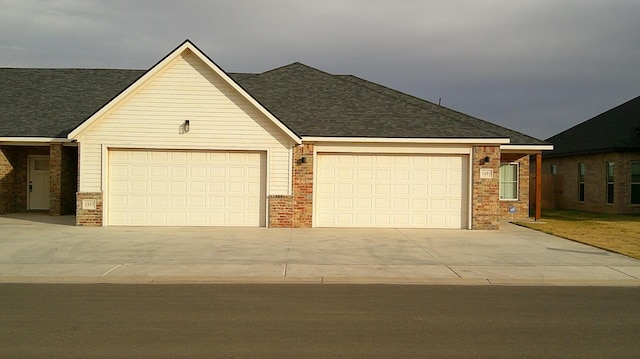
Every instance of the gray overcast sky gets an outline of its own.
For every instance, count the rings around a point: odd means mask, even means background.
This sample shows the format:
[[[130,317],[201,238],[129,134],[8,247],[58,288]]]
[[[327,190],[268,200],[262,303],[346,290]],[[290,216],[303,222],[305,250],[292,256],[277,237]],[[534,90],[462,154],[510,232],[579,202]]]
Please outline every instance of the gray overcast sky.
[[[298,61],[331,73],[355,75],[436,103],[440,97],[443,105],[542,139],[546,138],[640,95],[640,0],[305,0],[202,0],[123,0],[0,0],[0,67],[149,68],[188,37],[227,72],[260,72]]]

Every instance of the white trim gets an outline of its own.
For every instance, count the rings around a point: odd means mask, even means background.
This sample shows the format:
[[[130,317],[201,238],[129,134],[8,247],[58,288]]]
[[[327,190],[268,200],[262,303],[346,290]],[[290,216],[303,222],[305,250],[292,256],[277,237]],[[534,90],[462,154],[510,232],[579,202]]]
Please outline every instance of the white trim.
[[[537,151],[552,150],[554,149],[553,145],[520,145],[505,144],[500,146],[501,150],[502,151]]]
[[[225,152],[234,151],[242,151],[261,152],[268,151],[271,147],[266,146],[260,147],[253,147],[244,145],[242,146],[225,146],[221,147],[205,145],[197,146],[189,144],[189,147],[185,147],[185,144],[175,145],[171,146],[167,145],[158,146],[147,144],[143,145],[135,144],[101,144],[109,149],[124,150],[132,149],[130,150],[169,151],[191,151],[195,150],[200,151],[221,151]]]
[[[109,226],[108,219],[109,206],[108,202],[109,194],[109,187],[108,189],[109,178],[110,158],[109,153],[112,151],[126,151],[131,150],[135,151],[139,150],[144,151],[179,151],[190,152],[195,151],[208,152],[251,152],[264,154],[264,178],[264,205],[262,209],[265,216],[265,228],[269,228],[269,204],[268,199],[270,195],[270,163],[271,149],[267,147],[258,148],[250,147],[245,147],[241,149],[236,148],[230,149],[226,147],[222,148],[180,148],[137,146],[121,145],[110,145],[102,144],[101,158],[102,166],[102,179],[101,188],[103,204],[102,217],[102,226]]]
[[[110,158],[109,155],[109,151],[110,147],[102,143],[101,148],[101,159],[102,169],[101,167],[102,177],[100,187],[102,194],[102,226],[109,226],[108,220],[109,218],[108,214],[109,204],[108,197],[109,169],[109,162]]]
[[[317,179],[318,181],[318,173],[319,155],[328,155],[337,153],[354,154],[362,153],[374,156],[377,155],[405,155],[409,156],[432,155],[447,155],[462,156],[467,162],[468,175],[466,179],[468,192],[466,197],[467,207],[466,217],[467,225],[463,229],[472,230],[473,190],[473,160],[472,147],[470,146],[463,151],[445,152],[429,151],[423,152],[419,151],[422,148],[413,146],[396,146],[395,149],[400,149],[401,151],[390,152],[389,149],[394,149],[394,146],[388,146],[378,147],[378,152],[372,152],[367,150],[363,151],[353,150],[359,147],[367,149],[371,147],[355,145],[351,147],[338,147],[334,146],[314,145],[313,160],[312,209],[312,227],[316,228],[316,216],[318,212],[319,201],[317,200],[318,188]],[[444,147],[431,146],[426,148],[430,150],[438,149],[442,150]],[[451,148],[458,149],[461,147],[455,146],[448,146]],[[342,148],[342,151],[336,151],[335,148]],[[407,150],[419,150],[412,152],[408,152]],[[327,151],[327,149],[332,149],[332,151]]]
[[[74,141],[66,138],[56,138],[34,137],[0,137],[0,143],[7,142],[17,142],[40,143],[66,143]]]
[[[290,147],[288,151],[288,191],[287,195],[293,195],[293,172],[294,168],[293,157],[294,159],[293,151],[294,151],[293,147]]]
[[[314,228],[316,227],[316,218],[318,210],[318,204],[317,195],[318,189],[317,185],[318,171],[318,153],[314,145],[314,150],[312,155],[313,159],[312,180],[312,220],[311,227]],[[295,193],[294,195],[294,203],[295,201]],[[295,207],[294,210],[295,213]]]
[[[473,177],[473,153],[471,153],[468,158],[468,179],[467,177],[468,185],[467,183],[468,189],[467,204],[468,208],[467,221],[467,229],[471,230],[476,229],[473,226],[473,201],[474,178]]]
[[[148,71],[131,85],[81,124],[68,135],[68,139],[75,139],[84,131],[95,122],[113,109],[127,97],[136,91],[146,82],[155,76],[187,50],[194,54],[236,91],[285,133],[294,141],[298,144],[302,143],[301,139],[258,102],[205,55],[193,44],[187,40],[180,46]]]
[[[499,187],[499,201],[504,202],[515,202],[520,201],[520,186],[521,182],[520,173],[520,163],[516,162],[501,162],[499,166],[499,173],[503,165],[516,165],[516,198],[504,198],[504,199],[500,197],[502,185],[502,177],[500,172],[499,174],[499,181],[498,179]]]
[[[412,143],[435,144],[508,144],[511,140],[507,138],[384,138],[362,137],[302,137],[302,142],[332,142],[355,143]]]
[[[271,176],[269,175],[271,170],[270,168],[271,162],[271,149],[267,148],[264,152],[264,172],[261,171],[260,176],[261,182],[264,178],[264,197],[262,198],[263,202],[263,207],[262,209],[264,214],[265,222],[264,228],[269,228],[269,204],[270,188]],[[261,152],[260,150],[256,152]]]
[[[468,195],[466,199],[467,203],[467,224],[466,229],[472,229],[473,191],[473,149],[472,144],[460,145],[459,143],[445,144],[418,145],[410,143],[388,143],[382,146],[369,143],[332,143],[328,144],[315,144],[313,154],[313,174],[313,198],[312,221],[312,227],[315,227],[317,208],[317,171],[318,157],[320,154],[339,153],[364,153],[373,155],[378,154],[425,155],[463,155],[467,157],[468,174],[467,181]]]
[[[423,145],[409,144],[392,144],[394,143],[382,144],[358,143],[354,144],[338,143],[333,144],[318,144],[314,145],[314,153],[359,153],[382,154],[433,154],[452,155],[456,154],[471,155],[473,146],[469,145],[441,144],[427,144]]]

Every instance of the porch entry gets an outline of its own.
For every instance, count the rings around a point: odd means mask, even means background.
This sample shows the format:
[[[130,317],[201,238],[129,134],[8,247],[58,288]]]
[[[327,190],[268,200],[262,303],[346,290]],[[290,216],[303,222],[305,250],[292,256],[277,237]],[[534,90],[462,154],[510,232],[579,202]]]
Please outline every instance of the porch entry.
[[[28,197],[29,210],[48,210],[50,207],[50,202],[49,198],[50,188],[49,156],[29,156],[29,160]]]

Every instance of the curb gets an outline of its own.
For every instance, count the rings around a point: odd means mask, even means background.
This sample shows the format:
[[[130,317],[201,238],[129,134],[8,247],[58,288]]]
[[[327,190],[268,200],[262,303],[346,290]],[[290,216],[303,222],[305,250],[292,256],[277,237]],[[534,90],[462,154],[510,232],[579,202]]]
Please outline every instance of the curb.
[[[429,285],[433,286],[442,285],[485,286],[557,286],[640,287],[640,280],[635,279],[623,280],[582,280],[560,279],[503,279],[461,278],[454,279],[448,278],[417,278],[395,277],[225,277],[203,276],[129,276],[113,277],[81,276],[0,276],[0,284],[132,284],[154,284],[158,285],[169,284],[290,284],[369,285]]]

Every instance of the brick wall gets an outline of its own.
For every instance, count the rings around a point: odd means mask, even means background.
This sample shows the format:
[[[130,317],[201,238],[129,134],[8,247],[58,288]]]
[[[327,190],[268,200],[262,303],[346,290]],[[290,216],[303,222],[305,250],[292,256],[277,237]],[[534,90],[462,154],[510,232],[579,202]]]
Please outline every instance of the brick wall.
[[[61,215],[61,206],[62,184],[61,186],[62,178],[62,144],[58,143],[50,144],[49,159],[49,175],[50,179],[49,202],[49,215],[56,216]]]
[[[472,158],[473,183],[472,202],[472,229],[494,230],[499,228],[499,178],[500,150],[499,146],[474,146]],[[493,178],[480,178],[480,169],[489,169],[493,170]],[[489,157],[489,161],[485,162],[485,157]]]
[[[529,199],[530,193],[529,189],[530,183],[530,156],[526,154],[503,153],[505,154],[501,154],[501,163],[519,163],[518,179],[519,183],[518,194],[518,199],[514,201],[512,200],[499,200],[499,219],[523,218],[529,217]],[[509,211],[512,206],[517,211],[512,215]]]
[[[293,228],[293,215],[294,211],[293,206],[293,195],[271,195],[269,198],[269,228]]]
[[[64,147],[60,144],[51,144],[50,149],[50,204],[49,215],[56,216],[75,213],[75,194],[77,190],[77,147]]]
[[[308,228],[312,226],[313,196],[313,154],[314,148],[312,144],[303,144],[294,148],[293,153],[293,227],[298,228]]]
[[[16,211],[16,193],[15,187],[16,173],[11,158],[10,149],[0,145],[0,214],[12,213]]]
[[[102,226],[103,208],[103,199],[102,192],[78,192],[76,198],[76,226]],[[83,208],[83,200],[95,200],[96,208],[92,209]]]
[[[640,162],[640,153],[613,153],[606,153],[575,156],[559,158],[543,158],[542,173],[546,174],[550,173],[551,165],[557,165],[557,174],[562,180],[555,189],[556,193],[559,198],[557,205],[562,209],[572,209],[603,213],[620,214],[640,213],[640,205],[630,205],[630,198],[631,162]],[[614,162],[614,204],[607,204],[606,166],[607,162]],[[578,163],[585,163],[585,202],[578,201]]]

